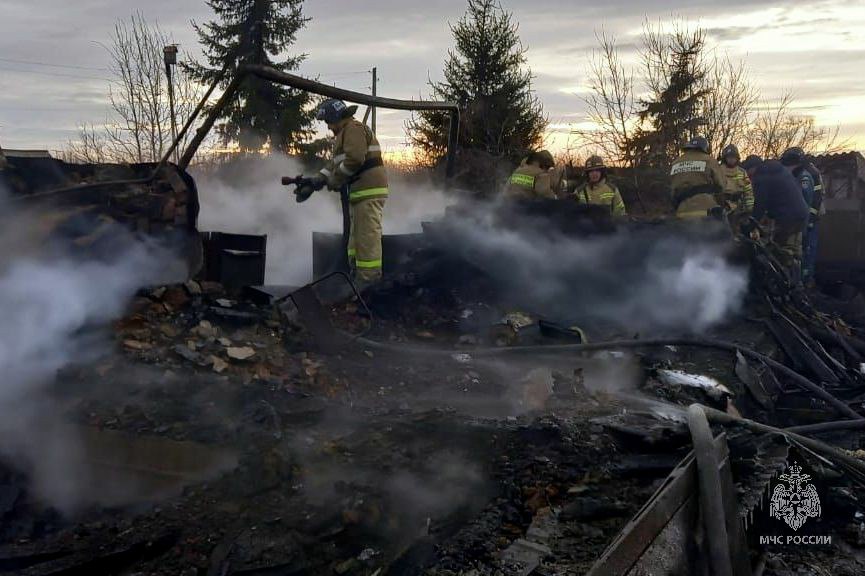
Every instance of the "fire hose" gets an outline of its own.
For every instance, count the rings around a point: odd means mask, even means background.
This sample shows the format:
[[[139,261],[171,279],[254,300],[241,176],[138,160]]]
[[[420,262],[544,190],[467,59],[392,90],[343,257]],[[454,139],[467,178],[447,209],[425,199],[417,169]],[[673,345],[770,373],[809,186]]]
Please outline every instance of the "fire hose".
[[[679,337],[641,340],[620,340],[582,344],[551,345],[543,346],[522,346],[495,348],[482,348],[471,350],[471,355],[475,357],[486,357],[542,353],[563,354],[620,349],[649,348],[669,346],[679,346],[717,349],[734,353],[738,351],[748,358],[763,363],[771,369],[787,377],[800,388],[811,393],[831,406],[839,413],[853,420],[865,420],[865,417],[812,381],[785,365],[757,351],[729,341],[707,338],[695,338]],[[455,351],[420,347],[408,347],[383,343],[365,338],[355,338],[355,342],[369,348],[392,352],[409,352],[421,355],[452,356]]]
[[[713,434],[702,406],[695,404],[688,407],[688,423],[694,448],[693,452],[697,463],[699,482],[699,498],[702,520],[708,537],[704,539],[712,567],[712,573],[718,576],[732,576],[733,572],[720,477],[718,473],[719,463],[716,457]]]
[[[799,434],[790,430],[781,429],[751,420],[731,415],[709,407],[701,406],[709,421],[715,424],[724,425],[739,425],[756,433],[773,434],[781,435],[798,444],[839,464],[854,474],[860,482],[865,481],[865,463],[847,452],[814,439]]]

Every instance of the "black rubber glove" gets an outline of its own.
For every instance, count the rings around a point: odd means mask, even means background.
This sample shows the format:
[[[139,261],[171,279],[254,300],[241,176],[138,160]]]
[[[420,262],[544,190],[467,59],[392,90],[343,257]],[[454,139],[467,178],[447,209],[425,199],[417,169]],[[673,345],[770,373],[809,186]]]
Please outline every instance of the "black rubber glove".
[[[745,236],[749,236],[753,232],[759,229],[759,224],[754,218],[750,217],[740,225],[740,232]]]
[[[322,174],[318,174],[310,178],[310,181],[315,191],[321,190],[323,188],[327,185],[327,179]]]
[[[315,186],[312,182],[308,182],[301,185],[297,186],[294,192],[296,198],[296,202],[300,203],[304,202],[310,198],[316,190]]]

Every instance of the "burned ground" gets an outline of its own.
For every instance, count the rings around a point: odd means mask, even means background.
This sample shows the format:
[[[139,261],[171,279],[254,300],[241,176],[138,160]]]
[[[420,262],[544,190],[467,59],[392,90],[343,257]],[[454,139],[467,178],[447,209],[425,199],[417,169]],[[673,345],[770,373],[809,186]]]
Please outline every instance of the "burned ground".
[[[189,284],[150,291],[137,298],[126,317],[114,326],[119,353],[62,371],[51,392],[78,427],[121,433],[133,445],[142,437],[165,438],[157,459],[130,460],[128,481],[140,485],[109,505],[105,492],[85,485],[74,513],[60,515],[25,487],[5,508],[3,569],[22,574],[134,573],[155,574],[428,574],[507,573],[508,557],[521,558],[518,542],[540,545],[548,574],[584,573],[690,446],[680,419],[651,404],[628,397],[639,390],[682,404],[696,399],[720,406],[718,399],[660,384],[654,368],[703,369],[735,390],[740,405],[747,406],[747,392],[735,381],[733,360],[724,354],[667,349],[632,358],[628,377],[607,370],[622,358],[471,358],[472,339],[459,336],[464,309],[443,307],[445,295],[392,286],[402,297],[391,301],[413,308],[415,316],[383,311],[375,335],[414,347],[432,341],[457,345],[453,358],[415,356],[357,347],[335,357],[316,354],[306,332],[272,310],[233,300],[216,286]],[[166,455],[181,447],[216,451],[230,462],[229,470],[158,470]],[[765,347],[768,343],[762,327],[736,321],[718,332]],[[346,330],[359,327],[354,304],[335,311]],[[8,490],[20,485],[21,477],[9,472],[5,481]],[[87,462],[91,473],[106,474],[104,463]],[[510,327],[514,338],[542,338]],[[245,360],[232,359],[244,347],[255,353]]]
[[[499,548],[526,530],[536,512],[562,499],[569,489],[603,482],[617,458],[612,442],[585,418],[607,411],[585,393],[571,396],[558,415],[535,418],[523,404],[532,398],[515,397],[499,366],[469,368],[452,360],[451,365],[357,354],[335,359],[287,351],[266,316],[251,325],[202,324],[191,311],[202,297],[190,299],[174,318],[188,314],[186,327],[147,323],[165,319],[165,309],[178,287],[139,300],[134,314],[117,325],[125,353],[90,366],[66,370],[58,380],[55,393],[69,402],[68,413],[83,426],[217,446],[237,455],[237,467],[217,480],[188,487],[182,493],[156,504],[141,503],[135,493],[124,506],[102,509],[100,499],[106,495],[83,490],[81,508],[65,519],[22,494],[3,528],[9,557],[62,550],[71,556],[21,573],[46,573],[79,563],[83,558],[170,536],[173,546],[150,561],[142,549],[135,570],[156,574],[205,572],[221,551],[230,550],[221,561],[230,573],[326,573],[336,566],[343,573],[360,573],[393,563],[392,573],[417,574],[427,565],[456,570],[495,561]],[[176,354],[175,346],[189,347],[186,338],[224,349],[218,338],[227,338],[254,346],[256,360],[230,364],[222,376],[214,375],[212,366],[190,368],[191,353]],[[616,530],[626,514],[648,495],[646,486],[619,485],[617,497],[631,500],[616,507],[616,520],[586,534],[599,545]]]
[[[326,355],[293,306],[258,304],[215,283],[194,281],[141,290],[114,324],[84,325],[69,337],[107,345],[54,373],[27,414],[29,436],[14,446],[29,453],[26,466],[7,452],[0,478],[0,572],[23,574],[283,575],[328,574],[404,575],[585,574],[692,447],[682,408],[694,402],[785,427],[838,418],[828,406],[759,363],[723,350],[677,345],[602,351],[548,352],[541,346],[680,334],[687,316],[650,313],[635,304],[626,285],[615,293],[631,305],[622,312],[598,314],[574,327],[574,321],[608,286],[579,286],[580,299],[539,313],[523,300],[519,282],[499,290],[510,265],[462,243],[458,252],[427,246],[413,253],[408,272],[393,275],[367,298],[373,318],[357,302],[330,306],[326,312],[339,330],[352,335],[342,349]],[[859,330],[826,313],[842,311],[853,321],[856,303],[822,297],[820,313],[778,294],[778,279],[752,268],[750,291],[720,309],[701,334],[762,352],[814,378],[821,361],[839,379],[825,387],[857,409],[861,409],[861,378],[852,367],[856,353],[826,335],[784,339],[782,316],[805,330],[832,327],[855,342]],[[822,461],[828,498],[821,526],[834,536],[833,547],[813,550],[769,547],[768,574],[861,573],[863,491],[841,468]],[[726,428],[744,523],[766,505],[766,482],[784,464],[789,443],[734,427]],[[861,448],[859,434],[847,432],[831,439],[852,452]],[[542,227],[542,234],[564,254],[573,246]],[[622,261],[638,264],[647,252],[641,247]],[[629,282],[658,281],[658,277],[635,272]],[[640,334],[621,321],[640,315]],[[577,274],[553,278],[564,283],[580,280]],[[444,234],[465,241],[460,227]]]

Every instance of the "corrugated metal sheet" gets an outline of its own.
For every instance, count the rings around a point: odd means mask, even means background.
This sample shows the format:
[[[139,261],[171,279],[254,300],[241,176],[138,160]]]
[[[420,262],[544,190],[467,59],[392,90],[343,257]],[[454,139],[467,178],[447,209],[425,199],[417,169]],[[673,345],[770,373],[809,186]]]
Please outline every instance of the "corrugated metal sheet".
[[[858,152],[849,152],[845,153],[819,156],[811,158],[815,165],[820,169],[824,176],[825,194],[827,198],[844,199],[865,199],[865,158]]]
[[[819,156],[810,158],[823,174],[824,184],[824,214],[820,223],[818,249],[818,267],[826,265],[849,268],[865,268],[865,198],[865,157],[857,152],[845,153]]]

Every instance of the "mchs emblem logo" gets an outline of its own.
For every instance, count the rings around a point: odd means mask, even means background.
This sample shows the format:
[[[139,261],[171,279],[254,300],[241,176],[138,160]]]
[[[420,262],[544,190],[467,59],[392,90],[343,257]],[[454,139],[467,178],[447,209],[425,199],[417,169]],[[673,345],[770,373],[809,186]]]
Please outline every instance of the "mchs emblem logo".
[[[797,531],[805,524],[808,518],[819,518],[821,514],[821,504],[815,485],[807,482],[812,478],[807,474],[802,474],[802,467],[795,463],[788,468],[788,473],[779,476],[780,483],[775,486],[770,502],[769,514],[773,518],[784,521],[792,530]]]

